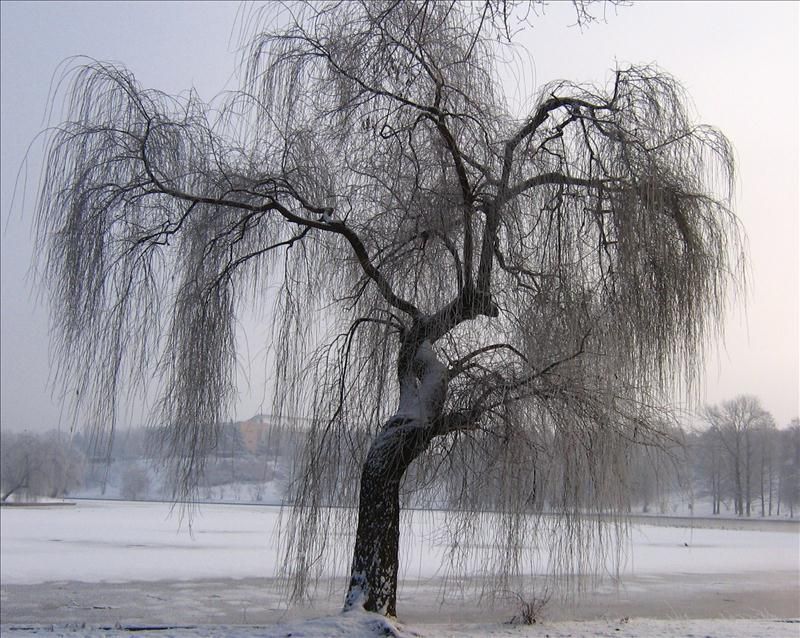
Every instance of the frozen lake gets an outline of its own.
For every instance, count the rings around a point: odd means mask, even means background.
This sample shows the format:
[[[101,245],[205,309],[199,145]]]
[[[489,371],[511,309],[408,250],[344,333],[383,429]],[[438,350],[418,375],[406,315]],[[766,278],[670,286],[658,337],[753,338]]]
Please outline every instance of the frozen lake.
[[[282,619],[333,613],[339,610],[346,577],[347,551],[343,549],[341,567],[330,574],[312,608],[287,609],[277,576],[279,507],[204,504],[193,518],[191,532],[167,503],[80,501],[75,506],[2,508],[0,556],[2,623],[135,623],[270,624]],[[754,529],[723,529],[737,526],[735,522],[697,520],[690,527],[635,523],[620,578],[607,578],[584,597],[571,603],[552,599],[544,614],[555,621],[634,617],[663,618],[800,618],[800,538],[797,523],[759,522]],[[398,607],[402,619],[410,623],[484,622],[508,620],[515,612],[512,601],[489,608],[476,605],[468,593],[460,597],[457,582],[448,583],[449,600],[442,605],[443,579],[440,564],[444,547],[436,542],[440,513],[417,514],[407,523]]]

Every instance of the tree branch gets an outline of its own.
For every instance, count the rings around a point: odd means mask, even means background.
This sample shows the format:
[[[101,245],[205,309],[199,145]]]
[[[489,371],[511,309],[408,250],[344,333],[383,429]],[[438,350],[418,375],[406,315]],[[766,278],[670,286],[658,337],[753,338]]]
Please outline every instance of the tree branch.
[[[509,344],[504,343],[500,344],[492,344],[478,349],[451,363],[449,373],[451,379],[459,375],[467,369],[467,362],[476,357],[482,354],[500,349],[507,349],[519,357],[527,364],[528,360],[524,354]]]

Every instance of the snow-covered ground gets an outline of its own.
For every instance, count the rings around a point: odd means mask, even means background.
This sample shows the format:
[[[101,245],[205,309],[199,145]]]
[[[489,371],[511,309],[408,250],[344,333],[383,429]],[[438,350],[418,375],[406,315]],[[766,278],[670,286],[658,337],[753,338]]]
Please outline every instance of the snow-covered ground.
[[[191,527],[168,504],[80,501],[74,506],[1,508],[0,570],[3,635],[28,636],[55,627],[55,635],[124,636],[128,632],[114,627],[169,626],[173,629],[134,632],[136,636],[287,636],[390,635],[380,620],[365,614],[337,615],[346,578],[347,550],[343,549],[341,565],[329,575],[312,607],[286,609],[284,592],[277,578],[279,507],[203,505],[193,517]],[[800,623],[784,622],[800,618],[800,529],[796,523],[764,522],[755,529],[722,529],[734,525],[725,521],[707,524],[699,520],[684,528],[636,523],[620,577],[606,580],[578,601],[551,600],[542,613],[543,622],[530,627],[505,624],[518,611],[512,597],[500,597],[493,608],[476,605],[469,591],[461,598],[458,582],[444,583],[441,561],[445,549],[435,533],[443,513],[417,514],[407,524],[398,606],[401,617],[400,635],[447,636],[577,636],[588,635],[641,636],[800,636]],[[311,622],[304,619],[322,616],[328,618]],[[441,603],[445,588],[450,595]]]

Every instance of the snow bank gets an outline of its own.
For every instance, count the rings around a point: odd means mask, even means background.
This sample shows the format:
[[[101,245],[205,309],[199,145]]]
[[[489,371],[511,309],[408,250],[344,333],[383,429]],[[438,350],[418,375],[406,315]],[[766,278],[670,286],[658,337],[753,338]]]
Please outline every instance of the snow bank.
[[[394,624],[375,614],[350,612],[336,616],[268,627],[227,625],[223,626],[171,627],[146,629],[140,626],[131,628],[58,626],[21,627],[3,626],[3,634],[18,638],[40,637],[103,638],[135,637],[140,638],[267,638],[375,638],[381,637],[412,638],[490,638],[503,636],[565,638],[648,638],[656,636],[668,638],[797,638],[800,621],[768,620],[675,620],[621,619],[614,621],[548,623],[529,626],[448,624],[413,627]]]

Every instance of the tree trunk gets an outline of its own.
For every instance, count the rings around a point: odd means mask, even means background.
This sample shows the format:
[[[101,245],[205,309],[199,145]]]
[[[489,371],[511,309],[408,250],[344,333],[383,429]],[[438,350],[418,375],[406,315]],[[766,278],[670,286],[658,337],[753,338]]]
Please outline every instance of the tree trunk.
[[[766,513],[766,501],[765,478],[765,467],[764,450],[762,445],[762,454],[760,470],[760,489],[761,511],[761,518],[765,517]]]
[[[736,507],[735,507],[737,515],[742,516],[744,512],[743,503],[743,496],[741,459],[740,436],[737,432],[736,444],[735,465],[735,471]]]
[[[749,433],[746,430],[745,435],[745,494],[746,514],[747,518],[751,516],[751,503],[752,499],[751,482],[751,449]]]
[[[398,564],[400,503],[399,498],[399,479],[387,479],[379,469],[367,462],[362,473],[359,502],[358,525],[351,571],[351,578],[344,609],[363,606],[366,610],[390,616],[396,616],[396,597]]]
[[[431,439],[431,432],[424,422],[392,419],[372,444],[362,471],[359,499],[358,523],[351,570],[351,578],[344,606],[345,610],[359,607],[388,616],[395,616],[397,585],[400,513],[399,488],[402,478],[411,462],[427,447]]]
[[[372,443],[362,470],[359,499],[358,523],[351,570],[351,578],[344,606],[345,610],[359,607],[388,616],[396,616],[400,505],[399,498],[399,484],[409,466],[428,446],[434,435],[433,422],[442,412],[448,385],[447,368],[437,358],[429,342],[425,341],[414,348],[413,365],[402,365],[405,374],[400,375],[400,403],[396,415],[389,420]]]
[[[769,453],[767,467],[768,504],[768,515],[771,517],[773,513],[773,501],[774,479],[773,452],[771,447],[768,452]]]

